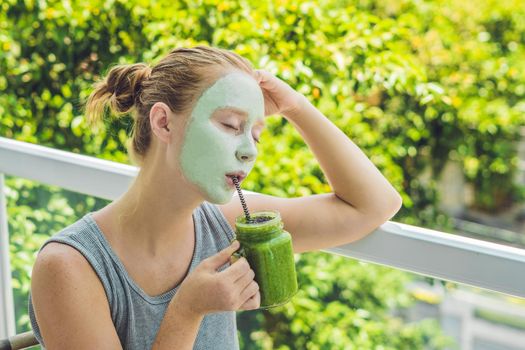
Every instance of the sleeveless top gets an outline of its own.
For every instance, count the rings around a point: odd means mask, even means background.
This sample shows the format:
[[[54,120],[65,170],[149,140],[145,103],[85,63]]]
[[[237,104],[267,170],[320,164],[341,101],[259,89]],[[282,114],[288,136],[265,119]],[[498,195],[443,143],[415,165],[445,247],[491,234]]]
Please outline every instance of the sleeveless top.
[[[45,241],[39,251],[49,242],[57,242],[69,245],[83,254],[98,276],[104,288],[109,303],[112,319],[123,349],[150,349],[155,339],[168,305],[180,285],[158,296],[149,296],[131,279],[121,261],[114,252],[92,216],[90,211],[79,220],[63,229]],[[195,234],[195,246],[188,274],[204,259],[227,247],[234,238],[234,232],[220,210],[213,204],[205,201],[193,211]],[[200,325],[193,349],[239,349],[235,310],[206,314]],[[29,292],[28,305],[30,321],[36,338],[43,347],[45,346],[36,319]],[[220,271],[229,266],[229,261],[218,270]]]

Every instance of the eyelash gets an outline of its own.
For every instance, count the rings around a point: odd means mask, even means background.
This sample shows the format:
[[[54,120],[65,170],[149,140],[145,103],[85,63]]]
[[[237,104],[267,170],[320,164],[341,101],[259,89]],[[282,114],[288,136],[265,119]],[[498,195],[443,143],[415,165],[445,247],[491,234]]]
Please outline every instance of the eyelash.
[[[225,126],[237,131],[239,131],[238,129],[232,126],[227,124],[222,124]],[[259,140],[254,138],[255,142],[259,144],[260,142]]]

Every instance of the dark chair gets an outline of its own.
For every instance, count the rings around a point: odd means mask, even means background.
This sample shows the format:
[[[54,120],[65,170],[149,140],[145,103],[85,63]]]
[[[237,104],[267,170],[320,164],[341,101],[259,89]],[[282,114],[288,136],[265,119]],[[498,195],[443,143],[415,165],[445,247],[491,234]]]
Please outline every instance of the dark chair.
[[[33,331],[28,331],[28,332],[17,334],[6,339],[0,339],[0,350],[12,350],[25,349],[39,344],[39,343],[34,335]]]

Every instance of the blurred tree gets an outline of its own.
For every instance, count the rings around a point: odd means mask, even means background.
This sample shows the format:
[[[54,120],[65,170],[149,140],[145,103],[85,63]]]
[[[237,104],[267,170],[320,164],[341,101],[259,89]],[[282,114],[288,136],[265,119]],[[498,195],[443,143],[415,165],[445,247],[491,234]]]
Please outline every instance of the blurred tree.
[[[384,0],[303,2],[285,1],[258,2],[205,0],[178,2],[165,1],[68,1],[2,0],[0,6],[0,132],[2,136],[125,163],[129,162],[124,148],[131,126],[129,118],[110,120],[95,133],[88,129],[81,113],[81,102],[89,95],[92,83],[117,63],[154,62],[173,47],[207,44],[233,50],[249,59],[257,67],[271,71],[309,98],[327,117],[356,142],[402,194],[405,204],[395,220],[443,230],[451,228],[448,218],[436,208],[439,197],[435,182],[447,159],[461,161],[467,180],[475,186],[475,205],[483,210],[498,211],[524,199],[524,188],[512,181],[518,165],[515,146],[525,117],[525,9],[521,0],[482,0],[474,3],[443,0],[423,2]],[[243,349],[402,349],[443,348],[447,342],[435,321],[409,324],[392,314],[393,309],[409,307],[415,299],[402,288],[413,277],[400,271],[317,252],[296,256],[301,289],[292,302],[276,309],[238,313],[240,339]],[[105,206],[105,201],[8,177],[8,210],[18,331],[28,330],[27,304],[31,268],[38,248],[46,238],[88,211]],[[302,196],[331,191],[321,169],[297,131],[282,117],[270,117],[261,141],[258,162],[243,188],[284,197]]]

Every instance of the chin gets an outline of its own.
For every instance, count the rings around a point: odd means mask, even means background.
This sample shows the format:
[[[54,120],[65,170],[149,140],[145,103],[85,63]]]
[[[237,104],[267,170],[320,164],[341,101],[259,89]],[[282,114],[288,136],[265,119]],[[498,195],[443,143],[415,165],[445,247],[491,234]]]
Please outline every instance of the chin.
[[[230,192],[226,193],[212,195],[208,195],[206,201],[210,202],[211,203],[221,205],[229,203],[232,200],[233,196],[233,192]]]

